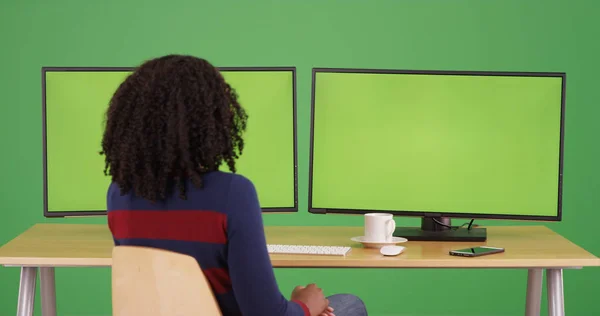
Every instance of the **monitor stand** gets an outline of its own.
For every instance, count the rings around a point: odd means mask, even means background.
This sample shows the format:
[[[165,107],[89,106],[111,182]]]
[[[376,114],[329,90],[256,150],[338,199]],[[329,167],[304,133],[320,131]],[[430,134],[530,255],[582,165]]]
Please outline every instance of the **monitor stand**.
[[[470,242],[477,242],[486,241],[487,237],[487,233],[486,228],[471,228],[470,230],[466,227],[462,227],[458,229],[452,229],[439,224],[435,220],[448,226],[451,226],[450,218],[438,217],[423,217],[422,220],[421,227],[397,227],[394,232],[393,236],[406,238],[410,241],[447,241]]]

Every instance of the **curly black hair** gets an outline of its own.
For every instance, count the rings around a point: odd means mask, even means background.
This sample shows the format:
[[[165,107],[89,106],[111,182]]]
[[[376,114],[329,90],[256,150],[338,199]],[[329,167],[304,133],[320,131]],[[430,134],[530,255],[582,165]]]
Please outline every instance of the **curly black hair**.
[[[235,160],[241,155],[244,147],[243,134],[246,128],[248,116],[239,103],[235,91],[224,79],[219,71],[205,59],[184,55],[168,55],[147,61],[138,67],[121,84],[113,95],[106,113],[106,121],[100,154],[105,156],[105,175],[110,175],[124,195],[132,191],[135,195],[151,201],[163,200],[177,188],[182,199],[186,199],[186,181],[191,181],[196,187],[203,187],[202,175],[217,170],[224,162],[231,172],[236,172]]]

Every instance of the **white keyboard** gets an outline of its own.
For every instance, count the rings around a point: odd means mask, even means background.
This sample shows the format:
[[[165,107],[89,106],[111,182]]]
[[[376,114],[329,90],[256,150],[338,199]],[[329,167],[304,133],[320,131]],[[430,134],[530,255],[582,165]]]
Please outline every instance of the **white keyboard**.
[[[345,256],[351,249],[351,247],[343,246],[325,246],[303,245],[288,245],[272,244],[268,244],[267,247],[269,253],[274,254],[294,254],[317,255],[322,255]]]

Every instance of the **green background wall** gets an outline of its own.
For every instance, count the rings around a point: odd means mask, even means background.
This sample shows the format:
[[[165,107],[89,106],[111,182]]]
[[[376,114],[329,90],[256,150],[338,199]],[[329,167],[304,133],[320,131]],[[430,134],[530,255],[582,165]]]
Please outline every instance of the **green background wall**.
[[[596,255],[600,255],[600,240],[593,226],[600,220],[599,205],[600,168],[596,164],[600,157],[596,136],[600,134],[598,81],[600,45],[596,39],[600,26],[598,1],[452,0],[327,1],[292,0],[218,1],[111,1],[27,1],[5,0],[0,3],[0,142],[2,146],[0,194],[0,245],[37,222],[105,223],[105,218],[45,220],[42,216],[41,112],[40,67],[45,66],[133,66],[145,59],[168,53],[186,53],[205,57],[219,66],[298,66],[300,206],[299,214],[264,215],[267,225],[361,225],[361,217],[309,215],[306,210],[308,157],[310,71],[313,66],[324,67],[544,71],[564,71],[568,72],[567,123],[564,205],[564,221],[549,226]],[[329,293],[349,291],[364,297],[372,315],[523,315],[526,271],[409,270],[276,270],[281,287],[287,294],[294,285],[316,281]],[[57,274],[58,306],[60,315],[110,315],[110,271],[106,269],[58,269]],[[566,310],[571,315],[600,315],[597,298],[600,287],[600,270],[590,268],[579,271],[565,271]],[[13,268],[0,268],[0,315],[15,315],[19,272]],[[414,220],[398,219],[400,223],[415,224]],[[517,223],[491,222],[500,225]]]

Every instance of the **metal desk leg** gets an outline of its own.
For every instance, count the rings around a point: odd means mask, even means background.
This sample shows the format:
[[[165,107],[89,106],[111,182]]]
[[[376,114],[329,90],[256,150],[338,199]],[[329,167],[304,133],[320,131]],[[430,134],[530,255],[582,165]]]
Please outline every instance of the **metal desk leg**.
[[[565,316],[564,302],[563,281],[563,269],[547,269],[546,273],[547,283],[548,305],[548,310],[549,316]]]
[[[35,267],[21,267],[21,271],[19,289],[18,303],[17,310],[17,316],[33,316],[34,309],[35,293],[36,286],[37,268]]]
[[[543,269],[529,269],[528,272],[527,288],[526,301],[526,316],[540,316],[541,302],[542,287],[543,279]]]
[[[41,300],[42,316],[56,316],[56,301],[55,278],[55,269],[52,267],[44,267],[40,269],[40,288]]]

